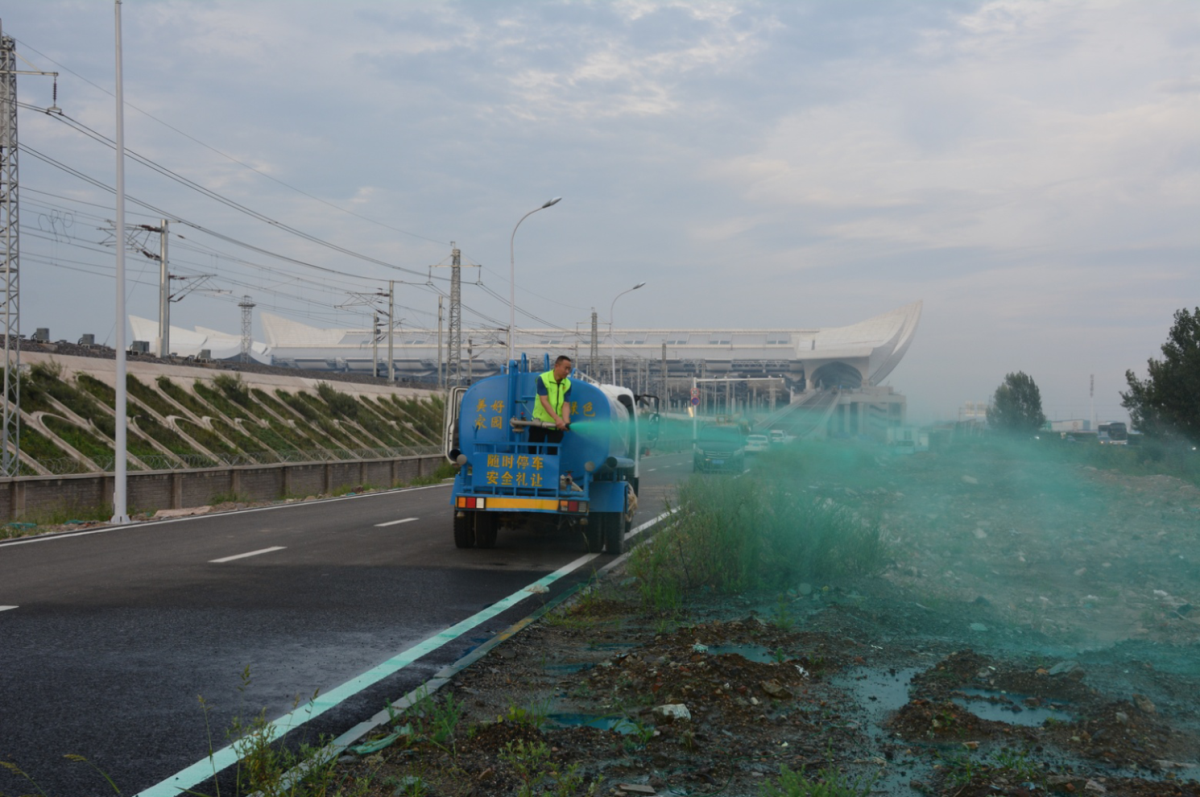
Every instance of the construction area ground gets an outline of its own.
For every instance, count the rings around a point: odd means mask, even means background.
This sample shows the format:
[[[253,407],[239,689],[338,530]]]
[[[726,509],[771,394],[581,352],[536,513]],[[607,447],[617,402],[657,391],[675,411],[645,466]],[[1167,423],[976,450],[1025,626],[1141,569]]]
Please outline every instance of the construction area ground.
[[[1200,795],[1200,613],[1193,610],[1200,577],[1200,492],[1193,480],[1168,475],[1136,455],[970,445],[939,453],[893,456],[855,443],[813,443],[842,465],[810,469],[795,455],[788,490],[877,527],[884,550],[878,569],[855,577],[814,578],[766,590],[739,591],[694,584],[671,609],[656,602],[637,553],[588,592],[554,609],[412,709],[397,712],[389,732],[339,758],[336,780],[354,794],[869,795]],[[701,558],[668,529],[646,544],[686,567]],[[725,491],[731,476],[701,476],[700,490]]]

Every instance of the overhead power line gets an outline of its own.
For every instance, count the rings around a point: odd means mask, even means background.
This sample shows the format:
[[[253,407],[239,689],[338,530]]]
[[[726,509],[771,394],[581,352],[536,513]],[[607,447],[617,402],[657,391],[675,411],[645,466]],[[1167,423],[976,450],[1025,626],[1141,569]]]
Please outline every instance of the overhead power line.
[[[211,199],[280,230],[341,254],[390,269],[423,276],[422,272],[396,265],[355,251],[305,232],[264,214],[210,189],[151,160],[126,147],[126,155],[136,162]],[[115,151],[117,144],[106,136],[65,114],[55,113],[47,115]],[[22,107],[34,110],[43,110],[35,106],[25,103],[17,103]]]
[[[125,106],[130,108],[174,132],[214,153],[275,183],[341,212],[390,230],[419,239],[435,243],[445,243],[445,241],[432,238],[384,223],[334,204],[268,174],[212,146],[126,101]],[[37,50],[23,41],[14,39],[22,46],[100,91],[114,97],[113,93]]]
[[[151,211],[161,217],[171,218],[179,223],[217,238],[253,251],[307,268],[368,282],[380,282],[381,278],[364,276],[321,266],[286,255],[274,252],[209,229],[204,226],[180,217],[154,205],[126,194],[126,200]],[[109,193],[116,195],[115,189],[99,180],[61,162],[22,143],[19,146],[21,151]],[[425,277],[423,273],[413,271],[412,273]]]

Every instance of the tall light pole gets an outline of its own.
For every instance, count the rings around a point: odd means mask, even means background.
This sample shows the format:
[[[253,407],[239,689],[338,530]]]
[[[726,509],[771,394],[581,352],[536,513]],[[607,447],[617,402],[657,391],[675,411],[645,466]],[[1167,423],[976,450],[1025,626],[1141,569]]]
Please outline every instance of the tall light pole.
[[[508,350],[507,357],[509,361],[514,360],[515,310],[515,234],[521,223],[532,214],[552,206],[561,201],[562,197],[556,197],[547,201],[541,206],[525,214],[514,227],[510,242],[510,321],[508,329]]]
[[[115,25],[116,183],[115,227],[116,231],[116,269],[115,348],[116,368],[115,397],[115,447],[113,513],[111,521],[114,525],[128,524],[130,520],[127,510],[127,418],[125,328],[127,322],[125,314],[125,196],[125,161],[121,19],[121,0],[114,0]]]
[[[610,347],[612,383],[616,385],[615,358],[615,336],[613,318],[613,313],[616,301],[622,296],[638,289],[644,286],[647,282],[641,282],[629,289],[617,295],[612,302],[610,306]]]

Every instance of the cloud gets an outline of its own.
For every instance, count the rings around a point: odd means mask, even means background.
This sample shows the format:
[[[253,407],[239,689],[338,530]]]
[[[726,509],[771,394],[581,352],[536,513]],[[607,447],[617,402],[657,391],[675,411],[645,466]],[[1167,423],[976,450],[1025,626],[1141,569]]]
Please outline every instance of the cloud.
[[[787,115],[771,127],[758,149],[710,164],[707,173],[757,204],[842,211],[819,231],[835,237],[931,247],[985,247],[1000,250],[1026,247],[1106,245],[1115,231],[1134,236],[1155,230],[1164,206],[1188,213],[1200,210],[1196,139],[1200,129],[1200,109],[1188,93],[1163,91],[1159,80],[1083,101],[1072,95],[1074,81],[1043,77],[1039,88],[1033,76],[1051,39],[1055,42],[1056,76],[1089,69],[1101,42],[1120,35],[1129,47],[1145,48],[1147,61],[1166,33],[1152,20],[1128,13],[1089,19],[1088,8],[1042,3],[994,2],[958,21],[970,45],[939,30],[942,51],[952,54],[951,61],[914,61],[902,70],[877,65],[858,73],[840,98]],[[1187,228],[1176,226],[1167,241],[1194,240]],[[927,54],[929,35],[917,49]],[[1012,61],[1019,52],[1030,58]]]

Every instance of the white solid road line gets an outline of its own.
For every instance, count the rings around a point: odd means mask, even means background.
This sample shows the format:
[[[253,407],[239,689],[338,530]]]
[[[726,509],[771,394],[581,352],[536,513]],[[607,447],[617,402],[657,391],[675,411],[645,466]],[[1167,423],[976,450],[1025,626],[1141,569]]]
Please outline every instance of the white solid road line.
[[[18,606],[0,606],[0,612],[11,610],[18,608]]]
[[[285,549],[286,546],[276,546],[240,554],[218,559],[210,560],[210,563],[223,563]]]
[[[386,527],[401,524],[418,520],[420,518],[412,517],[377,524],[375,524],[375,527]]]

